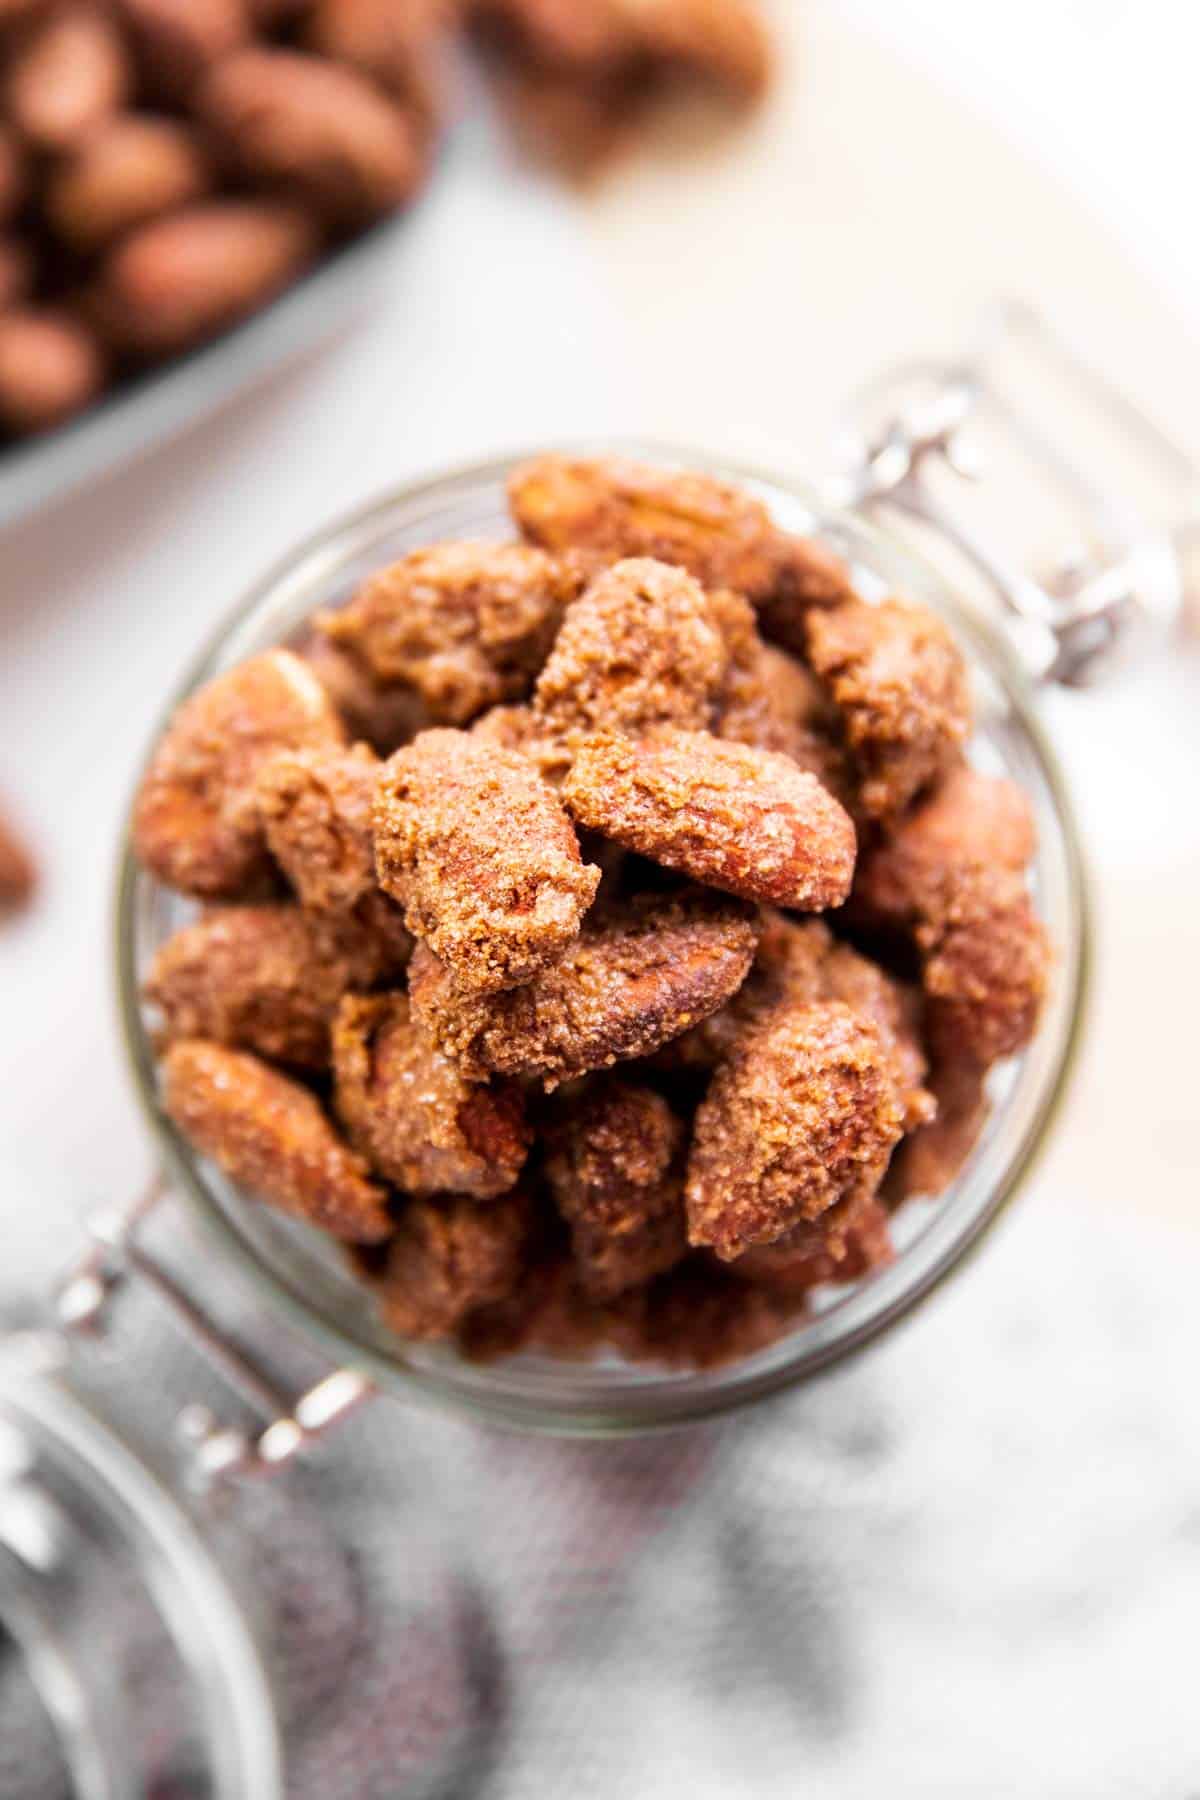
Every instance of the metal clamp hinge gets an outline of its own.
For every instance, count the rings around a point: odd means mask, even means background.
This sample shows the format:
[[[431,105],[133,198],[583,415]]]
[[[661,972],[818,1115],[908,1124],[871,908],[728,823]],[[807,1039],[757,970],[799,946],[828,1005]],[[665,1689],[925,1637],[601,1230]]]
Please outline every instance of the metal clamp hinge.
[[[207,1362],[250,1405],[268,1420],[257,1432],[219,1421],[206,1405],[185,1405],[176,1422],[176,1433],[190,1484],[203,1489],[229,1476],[261,1475],[280,1470],[375,1395],[368,1377],[350,1368],[336,1369],[295,1397],[287,1396],[222,1329],[139,1238],[144,1224],[166,1196],[165,1181],[157,1175],[137,1198],[127,1205],[97,1209],[87,1221],[90,1242],[59,1282],[53,1300],[56,1325],[70,1339],[102,1332],[115,1293],[127,1280],[138,1279],[155,1294]]]
[[[1068,349],[1030,308],[1009,301],[990,309],[973,352],[952,362],[909,365],[871,383],[857,402],[844,471],[828,483],[829,498],[840,507],[868,510],[886,506],[931,529],[965,559],[1015,620],[1017,642],[1026,663],[1038,677],[1071,685],[1088,685],[1136,640],[1147,623],[1159,633],[1173,625],[1183,605],[1182,535],[1200,515],[1200,475],[1187,455],[1115,388]],[[1050,568],[1032,576],[965,521],[961,509],[939,497],[931,477],[939,467],[967,482],[978,483],[986,472],[971,431],[986,410],[1029,465],[1066,498],[1080,528],[1069,536]],[[1011,405],[992,378],[992,367],[1014,344],[1039,359],[1104,422],[1112,437],[1186,501],[1168,528],[1141,515],[1128,496],[1090,469],[1087,448],[1071,449],[1071,421],[1052,433]]]

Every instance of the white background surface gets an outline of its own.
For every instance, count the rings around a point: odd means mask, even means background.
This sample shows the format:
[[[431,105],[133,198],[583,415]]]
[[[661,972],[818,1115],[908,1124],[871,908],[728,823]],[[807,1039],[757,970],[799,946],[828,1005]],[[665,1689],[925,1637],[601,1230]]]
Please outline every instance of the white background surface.
[[[1003,7],[930,0],[775,0],[789,63],[776,101],[759,124],[685,156],[671,140],[648,147],[584,202],[512,166],[478,120],[460,128],[434,189],[398,247],[387,301],[348,335],[156,456],[0,539],[0,781],[35,837],[46,875],[39,907],[0,935],[0,1144],[5,1276],[41,1274],[60,1257],[79,1209],[137,1185],[149,1160],[117,1052],[111,997],[108,905],[118,837],[134,769],[165,691],[214,621],[268,563],[329,516],[394,481],[499,447],[607,429],[692,436],[817,464],[841,394],[892,356],[949,343],[981,297],[1007,289],[1043,302],[1192,441],[1200,439],[1196,343],[1200,256],[1193,187],[1200,146],[1192,7],[1160,0],[1011,0]],[[1199,1464],[1194,1408],[1200,1232],[1196,1040],[1200,1010],[1200,670],[1195,643],[1163,651],[1119,693],[1050,703],[1093,860],[1101,923],[1096,1004],[1083,1069],[1055,1145],[998,1250],[869,1366],[867,1392],[901,1422],[890,1472],[860,1491],[840,1464],[826,1478],[864,1516],[921,1520],[908,1585],[857,1596],[872,1728],[821,1785],[828,1794],[948,1794],[1181,1796],[1198,1765],[1195,1697]],[[1122,1268],[1144,1305],[1107,1303]],[[1007,1696],[1034,1734],[1008,1730]],[[995,1780],[976,1786],[962,1770],[984,1766]],[[1078,1602],[1105,1589],[1107,1612]]]

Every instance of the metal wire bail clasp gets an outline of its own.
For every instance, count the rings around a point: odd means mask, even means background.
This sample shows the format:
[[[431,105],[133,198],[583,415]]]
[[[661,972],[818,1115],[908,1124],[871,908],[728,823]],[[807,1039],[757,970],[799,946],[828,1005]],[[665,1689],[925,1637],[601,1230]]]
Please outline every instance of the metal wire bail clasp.
[[[958,360],[911,363],[884,373],[854,397],[839,459],[843,470],[827,484],[831,500],[842,508],[888,509],[953,555],[1009,611],[1023,660],[1037,678],[1087,686],[1138,649],[1149,630],[1162,635],[1176,624],[1185,596],[1185,545],[1200,519],[1200,469],[1131,400],[1088,365],[1028,306],[1007,300],[988,310],[974,346]]]
[[[280,1470],[375,1394],[369,1379],[354,1369],[334,1369],[297,1395],[288,1395],[227,1333],[142,1240],[143,1227],[167,1196],[163,1176],[155,1176],[131,1203],[97,1209],[87,1220],[90,1241],[58,1283],[53,1304],[55,1323],[68,1338],[99,1334],[118,1287],[134,1278],[141,1281],[167,1309],[175,1323],[232,1390],[267,1422],[254,1432],[218,1420],[205,1405],[185,1406],[175,1423],[190,1485],[202,1490],[231,1475],[262,1475]]]

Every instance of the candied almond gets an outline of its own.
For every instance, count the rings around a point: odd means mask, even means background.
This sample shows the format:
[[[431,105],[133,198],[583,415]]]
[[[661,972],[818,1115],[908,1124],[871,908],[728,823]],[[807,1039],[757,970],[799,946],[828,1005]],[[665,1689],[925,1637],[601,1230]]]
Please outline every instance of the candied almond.
[[[854,1281],[893,1260],[894,1253],[888,1209],[875,1198],[853,1195],[848,1205],[845,1201],[832,1211],[846,1211],[838,1230],[831,1232],[824,1218],[797,1228],[775,1243],[750,1248],[731,1267],[732,1273],[782,1293],[801,1295],[822,1284]]]
[[[261,764],[279,748],[334,748],[343,743],[344,730],[324,690],[304,662],[289,651],[268,651],[216,677],[180,705],[153,753],[137,796],[133,826],[135,849],[142,864],[167,885],[203,898],[238,898],[254,888],[270,870],[254,783]]]
[[[585,460],[550,454],[523,465],[509,479],[509,499],[514,518],[525,537],[549,550],[588,549],[616,558],[651,558],[681,567],[709,588],[731,588],[753,599],[764,598],[775,588],[779,564],[779,535],[763,503],[738,489],[703,474],[664,469],[620,458]]]
[[[483,1079],[491,1073],[540,1077],[548,1090],[573,1077],[625,1060],[649,1055],[718,1008],[740,987],[753,961],[756,932],[743,909],[703,893],[646,900],[587,921],[578,939],[557,963],[526,986],[497,994],[466,994],[455,985],[448,969],[422,946],[415,951],[409,977],[413,1008],[442,1049],[470,1076]]]
[[[293,905],[218,907],[175,933],[157,952],[144,988],[145,999],[163,1011],[165,1039],[202,1038],[255,1050],[262,1056],[318,1070],[329,1064],[331,1022],[343,993],[371,986],[396,969],[380,939],[352,921],[332,922],[315,917]]]
[[[524,698],[545,660],[567,607],[583,590],[588,572],[581,558],[553,556],[525,544],[449,543],[418,550],[370,576],[344,608],[318,615],[318,627],[329,641],[351,652],[377,682],[408,688],[422,701],[429,724],[465,725],[490,706]]]
[[[37,871],[32,856],[8,819],[0,812],[0,912],[18,909],[27,904],[34,892],[37,882]]]
[[[383,1271],[376,1284],[381,1313],[387,1325],[399,1335],[419,1339],[447,1338],[473,1310],[502,1302],[519,1286],[530,1229],[529,1196],[520,1189],[484,1205],[460,1196],[414,1199],[401,1213]]]
[[[349,1242],[369,1244],[383,1242],[393,1230],[385,1191],[368,1177],[366,1163],[343,1143],[312,1094],[251,1054],[201,1040],[183,1040],[169,1046],[162,1062],[163,1108],[195,1149],[212,1160],[232,1182],[252,1197]]]
[[[753,1245],[775,1241],[800,1222],[819,1218],[854,1190],[876,1191],[902,1129],[902,1115],[886,1050],[876,1028],[839,1001],[787,1008],[750,1035],[718,1070],[696,1116],[686,1187],[690,1242],[713,1248],[722,1260],[731,1260]]]
[[[120,33],[102,5],[67,2],[34,18],[10,47],[0,96],[5,117],[40,153],[58,154],[69,150],[120,109],[126,99],[131,73]]]
[[[647,558],[623,560],[597,577],[570,607],[534,690],[534,714],[541,733],[572,742],[579,736],[603,730],[638,734],[657,724],[706,725],[725,672],[728,652],[704,590],[684,571]]]
[[[368,746],[359,744],[350,749],[287,749],[270,756],[256,772],[256,798],[269,849],[303,906],[320,912],[347,912],[377,889],[374,858],[373,803],[380,763]]]
[[[339,226],[362,227],[409,199],[422,175],[423,151],[414,122],[367,78],[355,70],[303,52],[271,46],[247,46],[221,59],[204,78],[195,103],[199,117],[247,178],[284,186]]]
[[[374,817],[377,866],[381,886],[404,905],[408,927],[450,968],[458,985],[482,994],[530,981],[573,942],[600,880],[599,871],[582,862],[573,826],[555,795],[526,758],[448,728],[425,732],[385,764],[377,786]]]
[[[315,629],[305,637],[297,651],[323,685],[352,739],[366,742],[379,756],[386,757],[432,723],[425,706],[414,690],[378,683],[358,657]]]
[[[67,421],[90,403],[103,384],[107,361],[93,332],[82,321],[65,312],[45,307],[17,306],[0,314],[0,429],[21,433],[45,432]]]
[[[864,857],[855,882],[852,909],[867,924],[910,933],[921,955],[929,1038],[943,1061],[959,1055],[984,1066],[1021,1048],[1032,1036],[1047,987],[1051,957],[1047,935],[1034,910],[1021,869],[1035,847],[1028,800],[1013,783],[964,768],[956,770]]]
[[[936,1116],[900,1144],[888,1173],[885,1192],[889,1203],[895,1205],[912,1196],[931,1198],[944,1194],[959,1174],[979,1138],[990,1109],[985,1070],[960,1055],[949,1062],[935,1066],[928,1083],[936,1103]]]
[[[507,1081],[485,1086],[469,1083],[413,1020],[407,994],[396,992],[373,995],[348,995],[342,1002],[334,1025],[335,1108],[353,1144],[385,1179],[409,1194],[455,1193],[487,1200],[513,1188],[533,1142],[520,1089]]]
[[[548,1136],[545,1172],[555,1203],[570,1227],[577,1278],[585,1294],[604,1300],[652,1278],[681,1259],[687,1249],[682,1197],[684,1127],[665,1099],[651,1088],[614,1077],[602,1077],[581,1096],[570,1099]]]
[[[640,742],[617,736],[593,736],[579,745],[563,790],[564,803],[577,822],[666,867],[728,892],[801,910],[820,911],[840,904],[850,892],[857,841],[851,819],[818,779],[785,756],[718,739],[709,733],[662,729]]]
[[[810,611],[806,625],[809,660],[839,713],[857,781],[859,806],[870,819],[896,819],[914,798],[959,762],[972,724],[966,665],[946,626],[927,608],[891,598],[873,606],[854,597],[830,609]]]

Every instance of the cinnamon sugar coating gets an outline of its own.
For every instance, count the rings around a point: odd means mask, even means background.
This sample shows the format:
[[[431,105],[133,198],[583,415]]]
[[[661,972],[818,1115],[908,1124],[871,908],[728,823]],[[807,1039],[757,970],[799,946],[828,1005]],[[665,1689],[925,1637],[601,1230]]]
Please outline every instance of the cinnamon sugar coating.
[[[870,819],[895,820],[915,797],[958,763],[972,724],[966,665],[947,629],[930,610],[894,598],[872,606],[854,597],[828,610],[813,609],[806,619],[809,660],[840,714],[858,785],[858,804]]]
[[[1020,788],[1006,778],[987,776],[965,765],[953,770],[921,805],[909,812],[892,833],[861,862],[856,876],[855,900],[871,919],[887,924],[904,925],[917,922],[941,909],[947,889],[995,871],[1019,874],[1028,866],[1036,850],[1036,832],[1030,803]]]
[[[135,850],[141,863],[170,887],[204,898],[239,898],[251,892],[269,872],[264,832],[256,801],[255,780],[262,763],[279,749],[335,748],[344,742],[344,729],[326,693],[306,664],[291,652],[275,650],[261,654],[209,682],[180,706],[158,745],[137,794],[133,825]]]
[[[999,876],[971,890],[961,890],[944,916],[936,945],[928,951],[923,964],[923,985],[928,996],[927,1030],[932,1051],[944,1062],[960,1057],[985,1067],[1022,1049],[1033,1036],[1048,984],[1050,961],[1045,929],[1037,917],[1030,896],[1019,878]]]
[[[779,594],[796,595],[804,584],[803,570],[809,561],[825,570],[815,587],[829,587],[837,561],[821,548],[779,532],[763,503],[743,491],[705,474],[664,469],[622,458],[576,459],[550,454],[523,465],[509,479],[509,501],[514,518],[526,539],[554,551],[581,547],[614,558],[652,558],[685,569],[709,589],[730,588],[759,603]]]
[[[464,725],[489,706],[525,697],[544,662],[567,605],[581,593],[588,574],[588,562],[576,556],[555,557],[524,544],[447,543],[416,551],[369,578],[344,609],[319,615],[318,626],[331,643],[351,652],[376,682],[407,688],[423,702],[429,724]]]
[[[256,797],[269,848],[304,908],[334,917],[354,914],[388,942],[399,964],[406,962],[412,946],[399,909],[378,888],[375,870],[373,823],[374,796],[381,764],[364,744],[347,751],[303,751],[278,753],[261,766],[256,781]]]
[[[750,1035],[718,1070],[696,1117],[686,1190],[690,1242],[712,1247],[723,1260],[731,1260],[753,1244],[771,1243],[802,1221],[817,1219],[855,1190],[875,1192],[904,1125],[886,1050],[875,1028],[842,1003],[826,1001],[787,1009]]]
[[[592,1298],[580,1286],[573,1263],[565,1257],[533,1264],[519,1288],[501,1304],[483,1308],[465,1318],[458,1334],[459,1347],[470,1359],[487,1361],[528,1348],[566,1360],[584,1360],[606,1345],[628,1360],[681,1369],[712,1369],[750,1356],[774,1342],[803,1311],[804,1297],[744,1281],[711,1258],[692,1254],[651,1281],[606,1299]]]
[[[521,1093],[514,1083],[498,1083],[488,1087],[468,1083],[414,1022],[407,994],[393,992],[375,995],[348,995],[343,999],[334,1026],[335,1107],[352,1143],[382,1177],[409,1194],[457,1193],[476,1199],[491,1199],[516,1185],[533,1141]]]
[[[579,747],[562,792],[565,805],[578,822],[671,869],[728,892],[801,910],[820,910],[840,904],[850,892],[856,849],[854,823],[821,783],[786,756],[723,741],[707,733],[663,729],[640,743],[614,736],[588,738]]]
[[[760,638],[753,609],[740,596],[727,593],[710,595],[710,603],[719,608],[731,658],[715,711],[711,729],[721,738],[789,756],[818,777],[843,805],[848,805],[851,786],[834,710],[811,670],[796,657]]]
[[[919,996],[887,974],[885,970],[844,943],[833,944],[821,970],[821,997],[841,1001],[875,1026],[885,1047],[903,1114],[905,1132],[913,1131],[929,1121],[936,1111],[936,1100],[925,1083],[929,1064],[922,1045]]]
[[[706,1259],[691,1257],[643,1290],[624,1296],[601,1317],[598,1336],[614,1344],[628,1360],[684,1369],[711,1369],[750,1357],[778,1339],[803,1309],[793,1298],[737,1279],[734,1273]]]
[[[666,1067],[712,1071],[731,1054],[753,1028],[787,1005],[803,1005],[826,997],[823,971],[834,941],[821,919],[793,920],[772,907],[762,907],[758,917],[758,943],[754,963],[744,984],[726,1005],[666,1047],[659,1061]]]
[[[448,1337],[473,1310],[504,1301],[520,1284],[530,1227],[529,1197],[520,1189],[486,1205],[458,1196],[412,1200],[400,1215],[383,1272],[376,1284],[380,1310],[387,1325],[403,1337],[431,1340]]]
[[[855,884],[854,908],[866,921],[910,933],[922,956],[922,983],[928,997],[927,1030],[942,1062],[959,1057],[983,1067],[1020,1049],[1034,1033],[1051,967],[1048,941],[1025,884],[1023,866],[1035,847],[1029,802],[1012,783],[959,768],[864,859]]]
[[[217,908],[176,932],[158,951],[143,989],[145,998],[163,1012],[165,1039],[202,1038],[254,1050],[264,1057],[317,1070],[330,1063],[330,1025],[342,996],[351,989],[364,989],[400,972],[384,941],[354,921],[325,921],[288,904]]]
[[[682,1196],[685,1129],[664,1098],[651,1088],[609,1076],[591,1084],[582,1096],[572,1099],[548,1135],[545,1174],[558,1209],[569,1225],[577,1280],[584,1294],[602,1301],[644,1283],[681,1260],[687,1248]]]
[[[481,1079],[492,1073],[541,1077],[548,1090],[573,1077],[625,1060],[649,1055],[718,1008],[740,987],[754,959],[755,931],[746,914],[735,905],[703,894],[651,899],[588,921],[576,942],[556,964],[527,986],[496,994],[465,993],[456,987],[447,967],[419,945],[409,971],[414,1010],[439,1045],[471,1077]]]
[[[622,463],[548,457],[513,477],[520,544],[434,546],[384,571],[288,651],[256,658],[189,701],[164,741],[137,809],[151,869],[199,895],[236,896],[163,946],[146,989],[162,1016],[165,1103],[186,1133],[252,1193],[366,1247],[351,1255],[392,1329],[484,1358],[529,1349],[564,1359],[609,1350],[669,1367],[708,1368],[761,1350],[811,1310],[813,1289],[862,1277],[893,1256],[888,1208],[950,1184],[987,1116],[986,1067],[1029,1039],[1045,987],[1050,952],[1025,876],[1035,849],[1030,805],[1012,784],[979,776],[962,759],[969,719],[963,663],[937,620],[899,602],[864,606],[836,556],[778,529],[758,501],[711,480]],[[380,24],[371,1],[350,23]]]
[[[777,1242],[747,1250],[731,1267],[739,1278],[756,1281],[776,1293],[802,1296],[818,1285],[854,1281],[895,1258],[888,1210],[877,1198],[856,1196],[831,1210],[844,1215],[835,1227],[826,1222],[829,1217],[798,1227]]]
[[[413,689],[388,686],[375,680],[368,668],[351,652],[315,630],[306,635],[298,652],[325,688],[351,739],[367,743],[382,757],[386,757],[432,723],[424,703]]]
[[[704,590],[685,572],[647,557],[620,561],[598,577],[569,609],[534,690],[534,714],[540,734],[572,744],[580,737],[596,731],[640,733],[658,724],[705,726],[725,671],[728,652]]]
[[[437,729],[422,734],[385,764],[377,786],[374,816],[377,868],[382,887],[404,905],[408,927],[444,962],[462,988],[484,995],[530,980],[561,956],[576,937],[599,882],[599,871],[582,863],[573,827],[554,794],[523,755],[481,743],[466,733]]]
[[[530,760],[542,778],[558,789],[571,765],[571,750],[561,738],[546,735],[546,728],[530,704],[495,706],[479,716],[471,726],[471,735],[479,741],[518,752]]]
[[[365,1162],[342,1142],[312,1094],[255,1056],[195,1038],[171,1044],[162,1060],[162,1102],[166,1113],[200,1153],[210,1158],[234,1184],[255,1198],[348,1242],[368,1244],[383,1242],[393,1230],[384,1190],[369,1178]]]
[[[665,1066],[712,1070],[728,1058],[752,1031],[787,1008],[823,1000],[840,1000],[876,1027],[884,1047],[904,1113],[905,1131],[915,1130],[933,1116],[936,1102],[925,1084],[928,1065],[921,1039],[918,997],[873,962],[834,939],[821,919],[796,920],[768,907],[760,913],[760,939],[754,967],[742,988],[725,1007],[668,1047],[664,1054]]]

